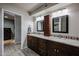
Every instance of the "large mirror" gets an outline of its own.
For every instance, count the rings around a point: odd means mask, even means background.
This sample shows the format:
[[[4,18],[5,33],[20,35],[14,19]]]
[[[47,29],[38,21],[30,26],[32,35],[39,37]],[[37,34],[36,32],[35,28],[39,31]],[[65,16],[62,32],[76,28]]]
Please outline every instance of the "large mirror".
[[[37,31],[39,32],[43,32],[43,21],[37,21]]]
[[[53,18],[53,23],[52,21],[53,25],[52,23],[53,27],[53,32],[58,33],[68,33],[68,15],[64,15],[66,16],[62,16]]]

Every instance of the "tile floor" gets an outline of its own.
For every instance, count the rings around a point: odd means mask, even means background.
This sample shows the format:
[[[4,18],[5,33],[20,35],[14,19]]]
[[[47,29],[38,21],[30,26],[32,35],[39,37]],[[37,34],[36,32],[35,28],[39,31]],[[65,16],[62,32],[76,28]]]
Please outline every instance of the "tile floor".
[[[12,45],[8,45],[4,46],[4,56],[23,56],[25,55],[21,52],[20,45],[16,45],[14,44]]]
[[[26,48],[21,51],[23,52],[25,56],[38,56],[40,55],[36,53],[32,50],[28,48]]]
[[[20,45],[18,44],[11,44],[11,41],[9,45],[9,43],[7,44],[5,44],[4,49],[4,56],[40,56],[32,50],[28,48],[22,49],[20,49]]]

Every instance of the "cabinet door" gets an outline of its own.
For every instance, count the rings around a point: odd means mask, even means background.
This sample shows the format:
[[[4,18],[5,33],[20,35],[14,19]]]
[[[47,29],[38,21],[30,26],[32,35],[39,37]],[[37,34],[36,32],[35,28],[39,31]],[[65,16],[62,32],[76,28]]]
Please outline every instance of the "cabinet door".
[[[72,56],[79,56],[79,48],[77,47],[71,47],[70,50],[71,48],[71,52]]]
[[[27,44],[28,48],[32,48],[32,37],[28,35],[27,36]]]
[[[66,54],[69,56],[79,56],[79,48],[77,47],[72,46],[68,45],[65,45],[66,50]]]
[[[61,56],[65,55],[65,50],[64,45],[57,42],[48,41],[47,44],[47,52],[48,56]]]
[[[38,52],[38,39],[36,37],[32,37],[32,44],[31,42],[32,46],[32,50],[35,50],[33,51]]]
[[[63,44],[56,42],[54,42],[54,46],[53,46],[55,53],[56,56],[66,56],[67,55],[66,52],[65,46]]]
[[[46,56],[47,52],[46,54],[47,50],[46,52],[46,40],[42,39],[39,38],[39,42],[38,45],[39,49],[38,47],[39,53],[40,55],[45,56]]]
[[[28,35],[27,38],[27,42],[28,48],[29,48],[36,52],[37,54],[38,52],[38,38],[31,36]]]
[[[51,41],[47,41],[47,55],[50,56],[54,56],[56,54],[54,50],[54,46],[53,48],[54,45],[52,44],[55,44]]]

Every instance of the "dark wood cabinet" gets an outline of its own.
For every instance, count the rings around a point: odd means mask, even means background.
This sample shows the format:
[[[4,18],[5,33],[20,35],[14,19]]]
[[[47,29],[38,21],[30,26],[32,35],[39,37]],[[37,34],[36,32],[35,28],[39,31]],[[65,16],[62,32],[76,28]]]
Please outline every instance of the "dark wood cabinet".
[[[38,43],[37,38],[31,36],[27,36],[27,43],[28,47],[35,51],[35,52],[39,51],[37,50],[38,48],[38,44],[37,46]]]
[[[54,55],[55,56],[67,56],[68,55],[67,50],[66,46],[67,48],[67,46],[61,43],[56,42],[52,41],[48,41],[47,44],[47,54],[50,56]]]
[[[32,50],[32,40],[33,38],[32,37],[27,35],[27,42],[28,48],[31,48]]]
[[[33,51],[38,52],[38,39],[34,37],[32,37],[32,50],[35,50]]]
[[[79,56],[79,47],[76,47],[72,46],[62,43],[57,42],[44,39],[31,36],[28,35],[27,38],[27,43],[28,47],[37,53],[42,56]]]
[[[79,47],[78,47],[67,45],[64,44],[66,50],[64,51],[66,51],[65,54],[69,56],[79,56]]]
[[[27,42],[28,48],[30,48],[37,53],[42,56],[42,55],[45,56],[46,54],[46,41],[42,39],[41,41],[40,38],[35,37],[31,36],[27,36]]]
[[[52,56],[51,55],[57,56],[55,55],[63,55],[63,45],[57,43],[55,42],[49,41],[47,42],[47,46],[48,52],[47,50],[48,54],[48,55]]]
[[[38,47],[39,54],[43,56],[46,56],[46,40],[42,39],[39,38]]]

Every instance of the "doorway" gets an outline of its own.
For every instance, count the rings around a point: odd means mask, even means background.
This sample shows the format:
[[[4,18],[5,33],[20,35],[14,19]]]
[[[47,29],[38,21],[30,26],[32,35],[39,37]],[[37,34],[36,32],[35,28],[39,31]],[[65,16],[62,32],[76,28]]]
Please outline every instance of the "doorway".
[[[15,35],[15,29],[14,20],[14,16],[6,12],[4,12],[4,45],[10,45],[15,43],[15,37],[14,39]]]
[[[11,12],[5,11],[4,12],[4,55],[8,56],[12,54],[13,50],[15,54],[15,50],[20,49],[21,49],[21,16],[15,14]]]

